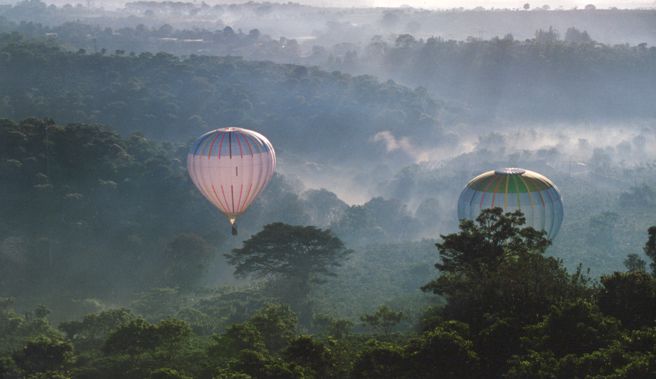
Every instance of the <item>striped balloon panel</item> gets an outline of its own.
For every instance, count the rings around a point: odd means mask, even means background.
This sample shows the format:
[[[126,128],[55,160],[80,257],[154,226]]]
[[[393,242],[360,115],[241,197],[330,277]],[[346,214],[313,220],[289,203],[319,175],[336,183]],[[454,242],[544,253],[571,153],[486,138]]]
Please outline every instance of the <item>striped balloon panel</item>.
[[[499,175],[491,171],[474,178],[465,188],[461,194],[458,203],[458,219],[466,219],[475,220],[484,209],[500,207],[506,212],[513,212],[520,209],[526,218],[526,224],[536,229],[545,231],[549,239],[553,239],[558,233],[564,217],[562,198],[557,188],[545,176],[526,170],[523,175]]]
[[[475,178],[469,182],[468,186],[478,191],[491,192],[505,191],[513,193],[516,192],[533,192],[543,190],[554,187],[554,184],[547,178],[537,173],[525,171],[523,174],[511,175],[498,174],[493,171],[489,171]]]
[[[262,135],[256,132],[240,128],[232,127],[219,129],[209,132],[200,137],[192,146],[187,157],[187,168],[192,181],[205,197],[232,221],[245,211],[266,186],[273,175],[276,163],[275,152],[270,142]]]

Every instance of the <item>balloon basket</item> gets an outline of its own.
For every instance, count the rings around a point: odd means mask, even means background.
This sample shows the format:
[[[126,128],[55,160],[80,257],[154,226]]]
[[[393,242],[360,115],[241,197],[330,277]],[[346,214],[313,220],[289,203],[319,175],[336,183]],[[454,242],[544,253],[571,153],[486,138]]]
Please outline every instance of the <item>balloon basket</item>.
[[[233,236],[237,236],[238,235],[238,231],[236,221],[236,219],[231,219],[233,218],[229,219],[231,225],[232,231],[231,229],[231,233]]]

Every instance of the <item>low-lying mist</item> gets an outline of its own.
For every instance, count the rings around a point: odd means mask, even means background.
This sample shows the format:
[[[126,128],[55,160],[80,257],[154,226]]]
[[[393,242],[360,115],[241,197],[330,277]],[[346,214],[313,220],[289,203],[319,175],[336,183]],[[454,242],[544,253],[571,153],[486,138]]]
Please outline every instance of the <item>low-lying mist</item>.
[[[500,168],[492,165],[498,162],[507,162],[507,165],[524,167],[528,164],[537,164],[562,174],[583,174],[592,172],[612,178],[618,175],[618,171],[635,169],[652,163],[656,158],[656,151],[650,148],[656,141],[656,130],[653,119],[624,124],[606,123],[571,123],[512,125],[459,125],[446,145],[442,141],[429,139],[415,142],[418,137],[396,136],[389,131],[377,132],[368,142],[373,145],[379,144],[384,146],[389,154],[399,158],[388,162],[381,160],[351,166],[317,161],[310,161],[297,157],[281,155],[280,170],[285,176],[298,179],[307,188],[324,188],[339,195],[341,199],[350,204],[362,204],[372,197],[389,195],[385,186],[400,169],[391,162],[405,162],[409,165],[415,164],[438,171],[458,165],[465,173]],[[652,180],[636,173],[634,178],[620,178],[628,183]],[[423,199],[407,198],[398,199],[415,208]],[[465,182],[459,184],[464,188]]]
[[[291,159],[281,158],[280,172],[296,179],[299,191],[320,188],[328,190],[353,207],[369,208],[372,197],[398,201],[406,208],[405,212],[382,215],[411,229],[410,239],[433,238],[457,230],[457,202],[460,192],[471,178],[485,171],[505,167],[520,167],[540,172],[551,178],[560,189],[565,202],[565,223],[549,252],[564,259],[571,269],[580,263],[595,274],[621,268],[625,255],[642,251],[640,236],[645,229],[635,226],[655,221],[649,209],[656,205],[655,150],[647,148],[656,142],[656,133],[651,120],[624,124],[563,123],[544,125],[461,125],[453,144],[447,147],[419,148],[400,137],[372,138],[369,143],[383,143],[392,153],[409,145],[414,148],[404,157],[415,162],[400,169],[392,169],[380,161],[347,166]],[[591,224],[610,222],[606,236],[601,241],[590,234]],[[423,146],[430,145],[430,141],[423,141]],[[589,249],[603,253],[597,255]]]
[[[431,11],[408,8],[322,8],[291,3],[214,4],[167,2],[136,2],[117,7],[49,5],[34,0],[0,8],[0,182],[3,193],[0,223],[0,289],[20,299],[20,308],[55,302],[57,318],[83,312],[94,304],[129,305],[143,313],[170,315],[165,296],[192,303],[187,294],[224,285],[238,286],[239,290],[217,290],[217,298],[255,296],[258,306],[264,303],[258,291],[267,281],[236,278],[224,255],[275,222],[329,229],[355,252],[334,279],[315,289],[322,310],[336,309],[352,319],[395,296],[418,309],[427,304],[418,287],[435,276],[435,241],[458,228],[456,205],[461,190],[474,175],[501,167],[523,167],[549,176],[561,190],[565,203],[565,222],[547,253],[563,260],[570,270],[580,263],[595,275],[620,270],[627,254],[641,252],[647,226],[656,224],[656,157],[655,68],[654,28],[644,26],[656,17],[650,10],[471,10]],[[239,222],[240,236],[230,237],[228,222],[193,187],[183,166],[189,142],[207,130],[232,125],[258,130],[270,138],[278,154],[277,175]]]

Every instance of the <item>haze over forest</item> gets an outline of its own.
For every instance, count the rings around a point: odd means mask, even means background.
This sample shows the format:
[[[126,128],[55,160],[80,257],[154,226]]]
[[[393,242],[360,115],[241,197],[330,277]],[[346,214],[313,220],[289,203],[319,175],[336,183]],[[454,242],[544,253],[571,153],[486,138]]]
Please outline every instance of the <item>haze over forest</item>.
[[[338,0],[334,1],[326,0],[303,0],[296,3],[321,7],[410,7],[432,9],[465,8],[473,8],[481,6],[487,8],[508,8],[510,9],[522,7],[524,3],[519,3],[515,1],[504,0],[478,1],[437,0],[429,1],[424,0],[414,1],[380,0],[359,0],[346,2]],[[653,0],[601,0],[593,3],[602,8],[611,8],[613,7],[627,9],[636,8],[650,8],[654,6]],[[591,3],[590,1],[568,0],[558,0],[556,1],[544,2],[554,8],[573,8],[575,7],[582,8]],[[129,1],[121,0],[110,0],[100,3],[105,7],[120,7]],[[247,1],[241,1],[209,0],[204,2],[211,5],[220,4],[235,4],[244,3]],[[75,4],[75,2],[68,2],[64,0],[50,0],[44,2],[61,6],[68,4]],[[5,3],[9,4],[16,3],[16,0],[4,0],[0,3]],[[97,1],[95,5],[100,5]]]
[[[656,376],[656,277],[656,176],[656,10],[653,2],[404,2],[181,2],[84,2],[0,1],[0,378],[420,378],[439,372],[450,378],[594,377],[647,378]],[[231,236],[228,221],[197,191],[187,173],[186,156],[193,141],[206,131],[234,125],[263,133],[277,150],[276,175],[239,221],[239,236]],[[556,184],[564,200],[564,222],[552,242],[524,227],[517,215],[488,214],[480,223],[460,224],[456,212],[459,195],[471,177],[502,167],[520,167],[544,174]]]

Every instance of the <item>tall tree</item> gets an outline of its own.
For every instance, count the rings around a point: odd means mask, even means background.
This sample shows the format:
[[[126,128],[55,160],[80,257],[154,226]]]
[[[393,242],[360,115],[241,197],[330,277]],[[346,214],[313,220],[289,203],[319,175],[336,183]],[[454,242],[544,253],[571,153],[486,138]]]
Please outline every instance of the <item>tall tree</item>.
[[[483,211],[475,221],[463,221],[460,226],[461,232],[442,236],[443,242],[436,244],[442,261],[434,265],[441,272],[441,276],[421,288],[444,296],[449,301],[444,310],[447,316],[462,321],[473,323],[473,327],[486,325],[484,314],[515,318],[522,322],[535,322],[550,310],[550,306],[564,299],[574,296],[585,296],[587,292],[587,278],[579,271],[572,275],[568,274],[560,261],[552,257],[544,257],[543,254],[550,243],[541,232],[529,227],[524,227],[524,217],[519,211],[504,214],[500,207]]]
[[[492,377],[497,377],[505,372],[508,358],[520,350],[520,332],[522,327],[539,321],[550,311],[551,307],[569,299],[590,297],[587,279],[580,271],[573,275],[568,274],[560,260],[542,255],[550,244],[543,233],[529,227],[523,227],[525,221],[521,212],[505,213],[499,208],[484,210],[475,221],[462,221],[460,232],[442,236],[442,242],[436,244],[442,261],[435,265],[441,272],[440,276],[426,285],[421,289],[445,296],[447,304],[436,312],[440,316],[468,323],[472,328],[472,332],[479,348],[486,352],[481,361],[482,367]]]
[[[443,273],[454,273],[471,271],[481,273],[485,270],[492,270],[504,261],[522,255],[533,253],[542,254],[551,243],[545,238],[544,234],[529,227],[524,227],[525,219],[520,211],[504,214],[502,208],[485,209],[475,221],[463,220],[460,225],[461,232],[442,236],[443,242],[436,244],[442,261],[434,266]],[[425,289],[433,289],[430,283]]]
[[[627,255],[627,258],[623,261],[624,265],[629,272],[646,272],[646,263],[638,254],[632,253]]]
[[[306,301],[312,283],[321,283],[326,277],[335,276],[334,269],[340,266],[343,262],[352,252],[344,246],[343,242],[328,230],[324,230],[311,226],[296,226],[280,223],[275,223],[264,226],[263,230],[244,242],[242,247],[234,249],[229,253],[225,255],[229,263],[235,266],[235,275],[239,277],[253,276],[260,278],[269,278],[274,279],[276,295],[285,300],[304,316],[305,309],[299,309]]]
[[[649,238],[645,245],[644,250],[645,254],[653,261],[650,265],[653,275],[656,275],[656,226],[653,226],[648,229]]]

